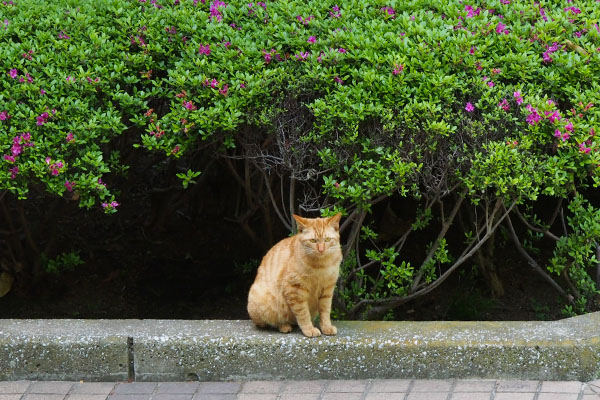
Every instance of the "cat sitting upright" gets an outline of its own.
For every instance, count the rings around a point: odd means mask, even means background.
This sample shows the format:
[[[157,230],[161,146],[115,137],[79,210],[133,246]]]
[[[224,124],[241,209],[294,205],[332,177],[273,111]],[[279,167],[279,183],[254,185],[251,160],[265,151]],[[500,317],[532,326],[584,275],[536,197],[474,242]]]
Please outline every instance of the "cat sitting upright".
[[[294,324],[298,325],[306,337],[337,334],[337,328],[331,324],[330,317],[332,298],[339,272],[342,255],[340,243],[339,226],[341,214],[327,218],[303,218],[293,214],[298,226],[298,233],[279,242],[269,250],[262,260],[248,297],[248,313],[255,324],[259,327],[272,326],[284,333],[290,332]],[[321,331],[312,324],[318,312]]]

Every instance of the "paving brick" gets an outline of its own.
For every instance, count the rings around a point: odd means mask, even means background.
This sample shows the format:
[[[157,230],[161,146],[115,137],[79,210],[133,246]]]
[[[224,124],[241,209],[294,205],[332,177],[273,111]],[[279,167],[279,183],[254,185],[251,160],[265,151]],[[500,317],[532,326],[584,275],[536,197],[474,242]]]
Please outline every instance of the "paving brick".
[[[328,381],[321,380],[319,381],[292,381],[286,382],[284,387],[281,393],[316,394],[320,394],[323,390]]]
[[[279,393],[284,384],[283,382],[269,381],[249,381],[242,385],[241,393]]]
[[[237,395],[236,399],[239,400],[277,400],[278,396],[277,394],[273,393],[268,394],[264,393],[241,393]]]
[[[585,384],[583,391],[584,391],[584,394],[599,394],[600,396],[600,387],[598,387],[591,385],[588,383],[589,384]]]
[[[200,382],[198,389],[198,393],[224,394],[235,394],[240,390],[241,386],[241,382]]]
[[[223,393],[219,394],[209,393],[197,393],[193,398],[193,400],[236,400],[236,395],[234,394],[229,394]]]
[[[279,400],[318,400],[320,396],[320,393],[285,393],[280,395]]]
[[[339,392],[335,393],[324,393],[322,397],[322,400],[361,400],[363,396],[363,393],[354,393],[348,392],[346,393]]]
[[[584,394],[581,400],[598,400],[600,399],[600,395],[596,394]]]
[[[400,392],[377,392],[375,393],[369,393],[365,398],[365,400],[404,400],[406,393]]]
[[[107,398],[110,400],[149,400],[151,395],[149,394],[114,394],[116,395],[111,395]]]
[[[117,385],[114,390],[114,394],[152,394],[157,387],[157,383],[141,382],[133,382],[131,383],[122,383]]]
[[[0,400],[20,400],[22,396],[22,394],[0,394]]]
[[[43,382],[32,382],[28,389],[28,393],[37,394],[53,394],[66,395],[70,390],[73,385],[73,382],[63,382],[51,381]]]
[[[75,383],[71,389],[70,394],[100,394],[109,395],[116,385],[115,383],[101,382],[86,382],[82,383]]]
[[[367,387],[368,381],[364,380],[336,380],[329,382],[325,390],[328,393],[363,393]]]
[[[108,395],[98,394],[69,394],[66,398],[66,400],[106,400],[107,396]]]
[[[492,380],[461,380],[457,381],[453,391],[455,393],[459,393],[468,392],[466,393],[475,392],[487,392],[491,393],[496,385],[496,382]]]
[[[12,381],[8,382],[0,382],[0,394],[23,394],[30,385],[30,381]]]
[[[540,393],[538,397],[538,400],[577,400],[579,396],[579,393]]]
[[[411,380],[374,380],[369,390],[370,393],[385,392],[385,393],[398,392],[407,392],[410,385]]]
[[[59,394],[28,394],[23,396],[22,395],[22,400],[63,400],[65,399],[65,395]]]
[[[452,384],[452,380],[415,380],[412,388],[410,392],[449,392],[451,388]]]
[[[539,383],[538,381],[521,381],[507,380],[505,381],[498,381],[497,391],[498,393],[503,392],[514,392],[512,393],[521,392],[525,392],[536,393]]]
[[[567,381],[543,381],[540,393],[576,393],[578,394],[581,390],[583,384],[581,382]]]
[[[488,400],[492,397],[492,393],[478,392],[472,392],[470,393],[453,393],[451,398],[450,396],[450,400]]]
[[[193,398],[193,394],[182,394],[165,393],[161,394],[156,394],[152,396],[152,400],[192,400]]]
[[[533,400],[535,396],[535,393],[517,392],[504,392],[502,393],[496,393],[494,400]]]
[[[448,396],[448,392],[412,392],[408,394],[407,400],[446,400]]]
[[[466,392],[462,393],[453,393],[451,400],[489,400],[491,397],[491,391],[490,393],[482,392]]]
[[[172,382],[168,383],[159,383],[156,392],[158,394],[194,394],[198,388],[199,384],[196,382]]]

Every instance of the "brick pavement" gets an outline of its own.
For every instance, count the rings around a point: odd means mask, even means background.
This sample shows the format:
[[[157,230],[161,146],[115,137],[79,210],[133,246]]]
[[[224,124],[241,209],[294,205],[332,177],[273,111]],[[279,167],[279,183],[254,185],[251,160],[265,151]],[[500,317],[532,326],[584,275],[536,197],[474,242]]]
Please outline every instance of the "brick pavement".
[[[0,400],[534,400],[600,400],[600,380],[586,383],[570,381],[564,382],[544,381],[474,380],[323,380],[321,381],[256,381],[234,382],[177,382],[155,383],[138,382],[130,383],[45,382],[31,381],[0,382]]]

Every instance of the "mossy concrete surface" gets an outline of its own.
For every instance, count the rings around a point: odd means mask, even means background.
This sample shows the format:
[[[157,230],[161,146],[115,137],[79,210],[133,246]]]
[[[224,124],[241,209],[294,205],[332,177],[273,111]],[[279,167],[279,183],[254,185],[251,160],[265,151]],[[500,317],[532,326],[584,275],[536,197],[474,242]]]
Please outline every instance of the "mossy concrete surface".
[[[115,320],[0,320],[0,380],[34,379],[63,380],[111,380],[166,381],[194,380],[211,381],[261,379],[271,380],[397,378],[476,378],[592,381],[600,378],[600,312],[554,322],[337,322],[338,335],[333,337],[304,338],[297,329],[288,335],[272,330],[259,330],[248,321]]]

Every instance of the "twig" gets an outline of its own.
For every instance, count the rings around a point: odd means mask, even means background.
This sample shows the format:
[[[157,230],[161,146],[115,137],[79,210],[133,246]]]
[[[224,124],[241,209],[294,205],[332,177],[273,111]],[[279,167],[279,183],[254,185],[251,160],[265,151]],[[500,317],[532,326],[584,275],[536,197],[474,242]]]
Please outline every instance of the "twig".
[[[547,229],[538,228],[530,224],[517,208],[515,208],[515,211],[520,220],[525,224],[527,228],[533,231],[541,233],[555,241],[559,241],[559,237],[552,233]]]
[[[263,171],[261,171],[261,175],[262,174],[264,178],[265,184],[267,187],[268,193],[271,200],[273,206],[278,216],[285,227],[291,232],[292,232],[292,227],[289,223],[289,222],[283,215],[279,209],[277,205],[270,186],[266,173]]]

